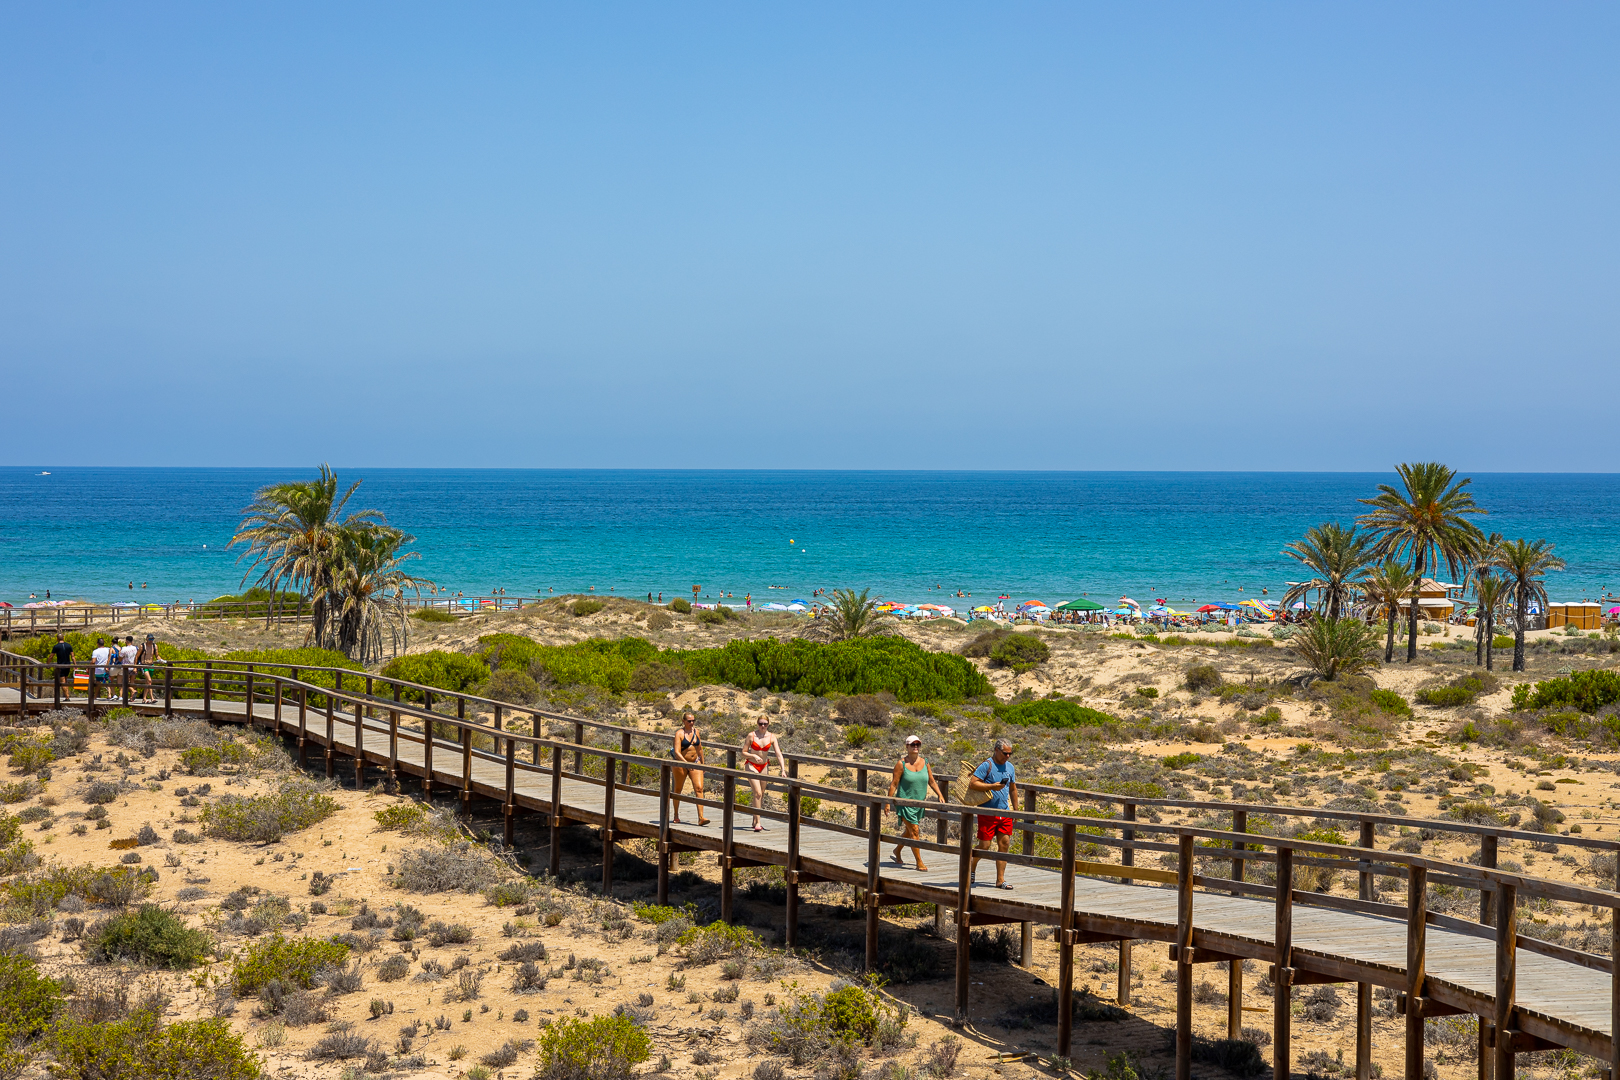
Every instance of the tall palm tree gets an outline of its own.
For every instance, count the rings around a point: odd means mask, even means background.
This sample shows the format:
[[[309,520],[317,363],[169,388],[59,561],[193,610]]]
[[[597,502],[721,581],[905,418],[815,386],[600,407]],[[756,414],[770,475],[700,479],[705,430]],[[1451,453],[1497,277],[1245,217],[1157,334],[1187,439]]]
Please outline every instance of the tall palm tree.
[[[1468,567],[1464,576],[1465,589],[1471,585],[1475,588],[1477,601],[1478,583],[1493,574],[1494,560],[1503,541],[1502,533],[1493,532],[1479,543],[1471,554]],[[1487,665],[1485,624],[1488,618],[1494,620],[1494,609],[1488,614],[1483,611],[1476,612],[1476,666]]]
[[[1285,545],[1283,553],[1297,560],[1315,573],[1314,579],[1294,585],[1284,597],[1285,610],[1314,590],[1318,593],[1317,608],[1330,619],[1338,619],[1342,609],[1347,609],[1353,600],[1362,572],[1371,561],[1372,536],[1358,533],[1354,526],[1347,528],[1334,521],[1308,528],[1302,540]]]
[[[1524,636],[1529,604],[1532,599],[1539,599],[1544,610],[1548,599],[1543,576],[1548,571],[1565,569],[1565,561],[1552,553],[1555,545],[1543,539],[1532,541],[1521,539],[1502,544],[1495,555],[1495,565],[1503,571],[1514,606],[1515,622],[1515,641],[1512,671],[1524,671]]]
[[[1378,557],[1408,556],[1413,570],[1407,661],[1415,662],[1417,651],[1417,628],[1422,577],[1426,564],[1437,569],[1442,560],[1454,577],[1482,539],[1482,532],[1466,516],[1482,513],[1467,490],[1472,479],[1456,480],[1455,471],[1440,463],[1398,464],[1396,468],[1404,490],[1380,483],[1378,496],[1360,501],[1374,509],[1357,520],[1379,537],[1373,550]]]
[[[403,594],[408,589],[419,595],[422,589],[435,590],[435,583],[407,574],[403,564],[420,557],[419,553],[400,550],[415,538],[393,527],[368,522],[340,527],[331,578],[320,598],[329,601],[335,626],[335,645],[348,656],[368,664],[382,657],[385,635],[389,640],[395,655],[408,644],[408,621]]]
[[[1476,665],[1482,662],[1487,671],[1493,669],[1493,644],[1497,611],[1510,595],[1511,584],[1507,578],[1479,572],[1474,579],[1474,590],[1477,601],[1476,626],[1480,633],[1479,646],[1476,651]]]
[[[279,595],[281,582],[291,583],[315,598],[312,605],[312,638],[318,645],[328,641],[329,597],[333,562],[341,527],[381,521],[382,515],[376,510],[361,510],[342,517],[348,502],[362,482],[356,481],[339,496],[337,476],[324,462],[317,480],[270,485],[257,492],[253,503],[243,510],[243,519],[230,545],[246,545],[238,560],[250,563],[242,582],[258,570],[258,583],[269,587],[273,595]]]
[[[1387,637],[1384,660],[1387,664],[1392,660],[1394,644],[1394,629],[1402,599],[1410,592],[1413,579],[1413,573],[1397,559],[1392,557],[1386,559],[1367,573],[1361,584],[1369,598],[1385,616],[1387,623]]]

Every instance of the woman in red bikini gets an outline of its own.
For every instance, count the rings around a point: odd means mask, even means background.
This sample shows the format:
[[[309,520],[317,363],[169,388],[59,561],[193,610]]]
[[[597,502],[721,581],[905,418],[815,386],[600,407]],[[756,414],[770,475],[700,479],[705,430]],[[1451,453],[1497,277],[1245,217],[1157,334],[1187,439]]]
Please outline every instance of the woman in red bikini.
[[[755,731],[750,734],[744,752],[745,770],[760,775],[760,779],[750,778],[749,782],[752,788],[753,824],[753,831],[764,831],[758,811],[763,804],[765,793],[765,787],[762,779],[769,762],[769,754],[774,752],[778,763],[780,776],[786,776],[785,763],[777,736],[768,730],[769,720],[766,716],[757,720]]]

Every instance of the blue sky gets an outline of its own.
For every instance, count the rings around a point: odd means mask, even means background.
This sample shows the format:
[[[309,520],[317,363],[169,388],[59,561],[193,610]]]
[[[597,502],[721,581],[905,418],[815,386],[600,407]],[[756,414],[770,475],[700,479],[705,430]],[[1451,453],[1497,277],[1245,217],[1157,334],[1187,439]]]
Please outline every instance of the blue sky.
[[[730,467],[1383,470],[1396,460],[1441,458],[1463,470],[1620,470],[1611,412],[1619,388],[1616,7],[1594,4],[1259,5],[226,5],[0,4],[0,378],[8,421],[123,417],[54,444],[5,439],[0,461],[13,464]]]

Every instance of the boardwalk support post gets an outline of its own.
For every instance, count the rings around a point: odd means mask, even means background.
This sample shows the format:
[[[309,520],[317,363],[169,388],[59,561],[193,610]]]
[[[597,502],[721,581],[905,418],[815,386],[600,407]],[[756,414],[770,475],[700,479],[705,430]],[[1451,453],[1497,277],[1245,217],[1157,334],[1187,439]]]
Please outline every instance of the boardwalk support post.
[[[971,917],[970,873],[976,817],[973,813],[963,812],[960,821],[959,856],[959,878],[956,923],[955,1003],[954,1022],[957,1027],[965,1026],[968,1019],[968,995],[970,972],[969,960]]]
[[[800,800],[798,784],[790,781],[787,786],[787,819],[788,840],[787,863],[785,873],[785,903],[786,913],[785,941],[788,949],[795,949],[797,940],[799,895],[798,890],[798,872],[800,845]]]
[[[668,905],[670,862],[670,809],[671,773],[670,766],[662,765],[660,775],[659,829],[657,864],[657,905]]]
[[[1132,973],[1132,940],[1122,939],[1118,945],[1118,979],[1117,1000],[1120,1005],[1129,1005],[1131,997]],[[1122,832],[1123,847],[1121,853],[1121,865],[1134,867],[1134,848],[1132,844],[1135,834],[1133,829],[1125,828]],[[1127,822],[1136,820],[1136,804],[1127,802],[1122,805],[1122,817]],[[1133,879],[1121,878],[1122,883],[1131,884]]]
[[[874,800],[870,805],[868,816],[867,872],[865,894],[865,972],[877,971],[878,957],[879,906],[881,901],[879,867],[883,803]]]
[[[516,743],[507,739],[505,746],[505,794],[503,820],[503,846],[509,850],[513,846],[516,808],[515,799],[515,757]]]
[[[203,715],[205,719],[212,719],[211,705],[212,701],[212,661],[205,661],[203,679]]]
[[[1243,961],[1240,957],[1229,960],[1228,985],[1228,1040],[1242,1039]],[[1236,842],[1232,845],[1234,853],[1231,862],[1231,880],[1242,882],[1245,877],[1246,860],[1244,854],[1248,849],[1246,843]],[[1247,834],[1247,812],[1243,810],[1233,810],[1232,832]]]
[[[173,674],[172,665],[165,664],[164,673],[164,717],[173,717]]]
[[[334,699],[332,693],[327,693],[326,698],[326,708],[325,712],[326,726],[325,769],[327,778],[333,778],[335,774],[334,744],[335,740]]]
[[[603,855],[602,878],[602,892],[604,896],[611,896],[613,881],[613,864],[615,852],[614,826],[616,814],[616,782],[615,761],[611,754],[604,754],[604,817],[602,829],[602,851]]]
[[[1272,974],[1274,989],[1274,1080],[1289,1080],[1291,1063],[1291,994],[1293,973],[1291,963],[1293,861],[1294,853],[1292,847],[1278,846],[1276,860],[1276,908],[1274,937],[1275,963]]]
[[[1492,1034],[1494,1018],[1489,1019],[1482,1017],[1478,1020],[1477,1040],[1478,1080],[1492,1080],[1493,1074]],[[1498,862],[1499,838],[1492,833],[1480,837],[1480,866],[1484,869],[1496,869]],[[1494,910],[1495,889],[1481,888],[1480,893],[1480,924],[1495,928]]]
[[[720,855],[721,890],[721,920],[729,924],[733,921],[734,876],[733,865],[735,776],[728,771],[723,780],[722,791],[722,847]],[[736,770],[736,750],[727,750],[727,770]]]
[[[424,707],[428,716],[423,722],[423,759],[424,763],[422,787],[424,797],[431,798],[433,786],[433,770],[434,723],[432,719],[433,711],[432,695],[430,691],[424,691]]]
[[[1516,888],[1511,883],[1499,882],[1496,891],[1496,958],[1494,1008],[1495,1045],[1494,1056],[1494,1080],[1515,1080],[1515,1058],[1512,1038],[1516,1003]]]
[[[364,784],[364,713],[362,703],[357,701],[354,706],[354,734],[355,778],[356,790],[362,789]]]
[[[942,845],[948,843],[949,816],[943,809],[936,813],[936,842]],[[944,938],[944,917],[945,905],[935,904],[935,933],[939,938]],[[950,802],[950,780],[947,776],[936,777],[944,804]]]
[[[1364,982],[1357,982],[1355,1052],[1356,1080],[1371,1080],[1371,1029],[1372,985]],[[1374,899],[1375,889],[1370,860],[1362,859],[1359,863],[1359,899],[1370,902]],[[1360,847],[1371,850],[1375,845],[1374,823],[1363,820],[1360,824]],[[1487,1080],[1484,1072],[1488,1067],[1481,1061],[1481,1080]],[[1483,889],[1482,896],[1489,895]]]
[[[298,727],[297,745],[300,767],[305,766],[307,759],[306,745],[307,739],[307,714],[308,692],[306,687],[299,687],[299,696]]]
[[[1193,923],[1194,839],[1191,833],[1184,833],[1179,836],[1176,965],[1176,1080],[1191,1080],[1192,1029]]]
[[[1408,865],[1407,908],[1407,987],[1405,1001],[1405,1080],[1423,1080],[1424,1042],[1424,1001],[1426,950],[1426,867]],[[1499,1028],[1498,1039],[1499,1045],[1504,1031]]]
[[[1058,1043],[1057,1056],[1066,1059],[1071,1058],[1073,1010],[1074,893],[1075,889],[1076,825],[1065,823],[1062,827],[1062,856],[1060,893],[1059,930]]]
[[[554,880],[560,875],[560,832],[562,824],[561,803],[562,759],[562,749],[560,744],[553,744],[551,758],[551,789],[550,798],[548,872]]]
[[[1023,920],[1020,924],[1020,957],[1019,964],[1027,970],[1032,965],[1032,923]],[[1034,834],[1027,820],[1022,833],[1021,854],[1028,856],[1034,855]],[[1025,791],[1024,807],[1025,813],[1035,813],[1037,808],[1036,793],[1033,789]]]

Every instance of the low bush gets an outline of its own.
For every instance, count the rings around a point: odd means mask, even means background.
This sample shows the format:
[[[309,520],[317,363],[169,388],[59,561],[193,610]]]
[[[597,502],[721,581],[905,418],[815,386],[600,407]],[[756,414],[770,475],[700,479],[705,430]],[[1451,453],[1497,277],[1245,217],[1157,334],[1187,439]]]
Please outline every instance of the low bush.
[[[449,944],[464,944],[470,942],[473,936],[472,930],[464,924],[459,923],[449,924],[436,920],[427,927],[427,936],[429,944],[436,948]]]
[[[1488,673],[1483,672],[1476,674],[1470,674],[1454,679],[1447,685],[1421,690],[1414,697],[1421,704],[1437,707],[1454,707],[1473,703],[1482,694],[1489,693],[1496,688],[1496,679]]]
[[[853,725],[844,730],[844,741],[847,746],[853,749],[858,749],[867,745],[874,741],[877,734],[863,725]]]
[[[13,747],[8,760],[10,767],[28,775],[36,773],[42,768],[56,760],[56,755],[47,743],[20,743]]]
[[[89,785],[84,794],[84,800],[88,803],[95,805],[103,805],[113,803],[118,797],[120,792],[118,784],[107,781],[94,781]]]
[[[410,960],[405,956],[397,953],[390,956],[381,963],[376,971],[376,977],[379,981],[386,982],[398,981],[406,977],[410,970]]]
[[[257,1080],[263,1062],[244,1047],[241,1036],[233,1032],[227,1020],[216,1018],[163,1025],[156,1010],[141,1009],[124,1019],[108,1023],[70,1023],[58,1026],[51,1034],[50,1043],[55,1060],[53,1075],[63,1080],[243,1080]]]
[[[843,697],[834,705],[833,715],[840,723],[858,725],[870,728],[884,727],[890,722],[891,702],[878,695],[858,694]]]
[[[348,946],[333,941],[308,938],[289,939],[278,933],[249,945],[234,959],[231,976],[232,985],[238,997],[245,997],[253,994],[271,980],[306,989],[313,987],[315,972],[324,967],[337,967],[345,964],[350,951]]]
[[[691,603],[683,598],[677,597],[667,605],[670,610],[680,614],[690,614],[692,610]]]
[[[478,657],[438,650],[397,657],[382,668],[381,673],[384,677],[456,692],[466,692],[486,681],[491,673],[489,667]],[[402,691],[402,699],[418,702],[423,700],[422,691],[407,688]]]
[[[413,613],[411,617],[423,623],[442,624],[454,623],[458,621],[456,616],[450,612],[431,608],[424,608]]]
[[[690,927],[677,938],[677,945],[684,949],[688,962],[696,966],[700,966],[761,949],[761,940],[749,929],[720,922],[714,922],[702,927]]]
[[[16,1077],[33,1055],[33,1045],[50,1027],[62,1008],[62,987],[55,981],[40,974],[33,959],[15,952],[0,953],[0,1076]]]
[[[245,797],[227,794],[203,809],[200,817],[206,835],[232,840],[268,843],[281,839],[285,834],[300,831],[328,818],[340,808],[337,800],[321,792],[312,784],[302,779],[285,782],[275,794],[256,797]]]
[[[1031,633],[1014,633],[1005,636],[991,648],[989,656],[992,665],[1011,669],[1016,673],[1026,673],[1050,658],[1050,649],[1046,643]]]
[[[1368,692],[1368,698],[1379,710],[1388,714],[1411,718],[1413,714],[1410,705],[1404,697],[1392,690],[1375,689]]]
[[[530,704],[538,698],[540,691],[539,683],[526,672],[506,670],[492,672],[487,684],[482,689],[481,696],[500,701],[516,704]]]
[[[464,841],[446,847],[411,849],[401,853],[395,880],[398,887],[411,892],[430,893],[454,891],[475,893],[494,884],[497,876],[496,866],[487,853]]]
[[[1219,672],[1212,664],[1197,664],[1189,667],[1185,672],[1183,683],[1186,689],[1196,692],[1211,693],[1219,689],[1222,684],[1222,678]]]
[[[629,1080],[636,1065],[647,1060],[652,1050],[651,1038],[629,1017],[622,1014],[598,1016],[588,1020],[568,1016],[552,1024],[541,1033],[534,1080]]]
[[[1604,669],[1589,669],[1531,684],[1525,683],[1513,687],[1512,708],[1517,711],[1530,709],[1571,708],[1585,714],[1593,714],[1607,706],[1620,702],[1620,672]]]
[[[154,879],[151,872],[128,866],[99,867],[78,865],[74,866],[55,865],[38,874],[15,879],[5,884],[4,893],[8,899],[42,912],[54,908],[70,895],[77,896],[87,903],[115,907],[124,906],[146,895]]]
[[[405,833],[419,832],[428,820],[428,809],[419,803],[400,802],[373,813],[379,829],[387,831],[397,831]]]
[[[156,905],[146,904],[133,911],[123,911],[96,924],[85,934],[88,957],[92,962],[126,961],[146,966],[179,970],[194,967],[210,953],[213,945],[207,933],[190,927],[178,916]]]
[[[600,612],[605,606],[603,601],[596,599],[582,599],[574,602],[569,609],[572,615],[576,617],[583,617]]]
[[[1041,699],[994,706],[994,713],[998,719],[1022,726],[1036,726],[1058,729],[1086,727],[1111,727],[1118,723],[1117,717],[1065,700]]]

